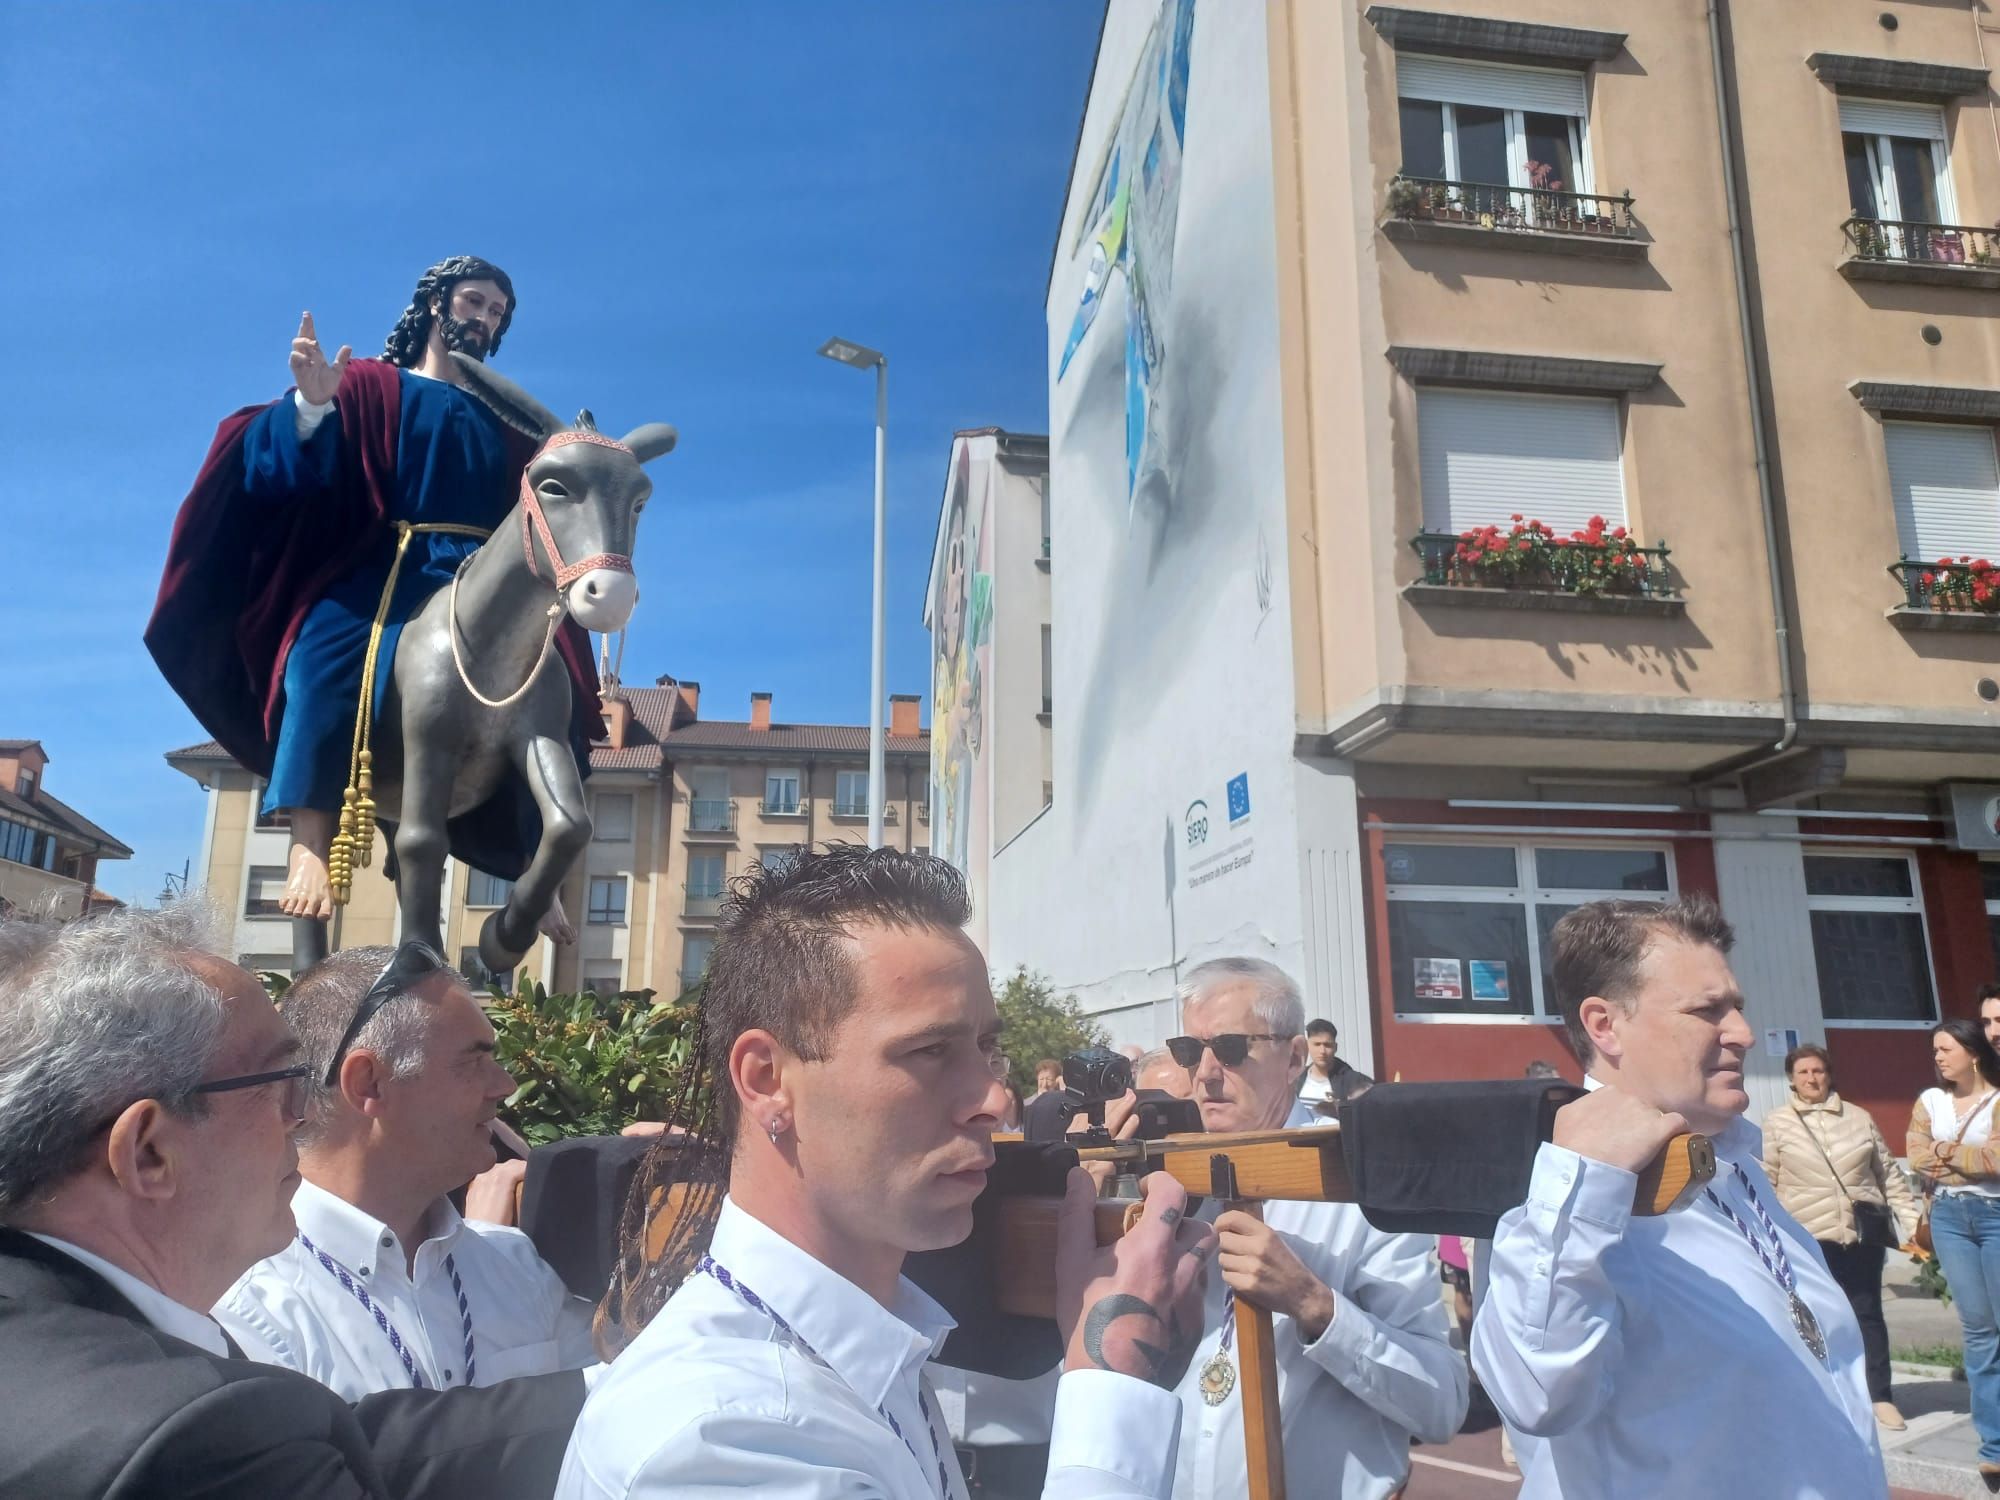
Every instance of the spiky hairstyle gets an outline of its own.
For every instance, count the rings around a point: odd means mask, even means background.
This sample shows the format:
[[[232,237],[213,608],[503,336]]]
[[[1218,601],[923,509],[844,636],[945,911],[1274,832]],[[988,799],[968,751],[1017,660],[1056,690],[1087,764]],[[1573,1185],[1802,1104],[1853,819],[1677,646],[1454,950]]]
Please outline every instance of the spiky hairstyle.
[[[410,303],[385,341],[384,360],[401,368],[414,368],[423,358],[433,318],[432,301],[438,301],[447,306],[458,283],[468,280],[488,280],[497,284],[507,299],[507,310],[485,353],[489,357],[497,353],[517,308],[513,284],[505,272],[488,261],[475,256],[454,256],[437,263],[422,275]]]

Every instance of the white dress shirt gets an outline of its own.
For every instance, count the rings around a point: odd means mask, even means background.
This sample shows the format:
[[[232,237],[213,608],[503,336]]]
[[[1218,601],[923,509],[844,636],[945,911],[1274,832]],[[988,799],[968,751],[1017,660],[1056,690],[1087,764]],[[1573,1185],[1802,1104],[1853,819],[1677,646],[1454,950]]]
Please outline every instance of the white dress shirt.
[[[211,1318],[176,1301],[119,1266],[90,1251],[54,1236],[29,1231],[30,1236],[91,1269],[111,1284],[156,1329],[216,1355],[228,1358],[229,1350],[221,1329]]]
[[[938,1452],[952,1500],[964,1500],[965,1488],[922,1371],[954,1323],[937,1303],[904,1278],[893,1312],[725,1198],[710,1246],[712,1258],[789,1324],[795,1337],[710,1274],[691,1276],[595,1386],[577,1423],[557,1486],[556,1500],[690,1500],[753,1493],[765,1500],[829,1500],[833,1497],[939,1500]],[[1170,1484],[1180,1408],[1173,1394],[1125,1375],[1086,1370],[1064,1374],[1058,1382],[1046,1500],[1165,1495]]]
[[[1468,1379],[1464,1359],[1450,1344],[1448,1320],[1440,1301],[1432,1239],[1376,1231],[1353,1204],[1275,1201],[1264,1203],[1264,1221],[1281,1233],[1303,1264],[1334,1292],[1335,1315],[1316,1341],[1305,1342],[1291,1317],[1273,1317],[1286,1476],[1291,1493],[1371,1500],[1393,1495],[1408,1477],[1410,1438],[1442,1443],[1456,1433],[1467,1409]],[[1248,1484],[1238,1343],[1231,1343],[1238,1381],[1221,1404],[1210,1407],[1199,1390],[1201,1370],[1220,1348],[1227,1288],[1220,1274],[1211,1274],[1206,1301],[1204,1338],[1176,1392],[1184,1413],[1174,1500],[1233,1500],[1246,1492]],[[1299,1101],[1286,1122],[1288,1129],[1324,1123]],[[1221,1207],[1210,1199],[1198,1215],[1211,1224]]]
[[[506,1378],[584,1367],[596,1360],[590,1337],[592,1306],[572,1295],[522,1231],[464,1219],[442,1198],[426,1218],[427,1237],[417,1248],[414,1266],[395,1234],[379,1221],[310,1182],[301,1182],[293,1203],[298,1229],[345,1271],[394,1329],[427,1387],[488,1386]],[[317,1379],[347,1399],[413,1386],[412,1375],[373,1312],[297,1238],[284,1251],[251,1267],[214,1308],[216,1318],[252,1359],[284,1366]],[[475,1373],[467,1380],[464,1321],[450,1274],[456,1268],[472,1324]]]
[[[1765,1500],[1881,1500],[1887,1489],[1856,1319],[1815,1244],[1780,1205],[1761,1168],[1761,1132],[1741,1117],[1713,1139],[1719,1168],[1712,1188],[1746,1224],[1763,1234],[1762,1223],[1731,1167],[1740,1167],[1779,1232],[1798,1290],[1826,1336],[1827,1360],[1816,1359],[1795,1331],[1787,1295],[1737,1228],[1705,1197],[1664,1217],[1632,1217],[1636,1175],[1547,1142],[1539,1148],[1527,1201],[1501,1218],[1493,1244],[1489,1283],[1474,1321],[1471,1359],[1484,1388],[1511,1426],[1543,1440],[1521,1451],[1524,1500],[1756,1497]]]

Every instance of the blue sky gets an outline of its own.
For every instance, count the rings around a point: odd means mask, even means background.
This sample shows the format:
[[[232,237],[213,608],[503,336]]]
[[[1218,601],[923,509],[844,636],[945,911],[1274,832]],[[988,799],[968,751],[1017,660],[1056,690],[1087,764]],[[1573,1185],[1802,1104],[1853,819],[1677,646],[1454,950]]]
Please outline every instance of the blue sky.
[[[30,4],[0,3],[0,349],[0,420],[10,464],[0,614],[0,735],[39,738],[52,758],[47,786],[134,847],[134,860],[104,866],[99,883],[118,897],[149,900],[199,847],[202,795],[160,756],[205,735],[162,683],[140,642],[174,513],[221,416],[285,389],[288,340],[308,307],[327,345],[374,355],[423,267],[450,253],[480,253],[510,271],[521,303],[496,366],[565,414],[588,404],[608,432],[660,418],[681,427],[681,450],[660,462],[636,557],[644,595],[626,648],[625,679],[699,678],[708,717],[745,718],[752,689],[772,689],[780,720],[866,721],[873,380],[813,355],[836,332],[890,352],[888,690],[925,692],[928,640],[920,622],[926,567],[952,430],[977,425],[1046,430],[1043,291],[1101,12],[1098,0],[789,0],[631,4]]]

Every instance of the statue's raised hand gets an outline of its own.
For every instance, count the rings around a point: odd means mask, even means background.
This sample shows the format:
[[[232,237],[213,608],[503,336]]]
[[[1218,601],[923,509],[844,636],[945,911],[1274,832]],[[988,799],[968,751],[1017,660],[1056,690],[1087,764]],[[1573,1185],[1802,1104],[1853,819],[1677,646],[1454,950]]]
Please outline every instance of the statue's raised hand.
[[[338,389],[352,353],[350,346],[343,345],[334,359],[329,364],[317,339],[312,314],[308,311],[303,314],[298,333],[292,343],[289,363],[292,377],[302,399],[313,404],[322,404],[332,399]]]

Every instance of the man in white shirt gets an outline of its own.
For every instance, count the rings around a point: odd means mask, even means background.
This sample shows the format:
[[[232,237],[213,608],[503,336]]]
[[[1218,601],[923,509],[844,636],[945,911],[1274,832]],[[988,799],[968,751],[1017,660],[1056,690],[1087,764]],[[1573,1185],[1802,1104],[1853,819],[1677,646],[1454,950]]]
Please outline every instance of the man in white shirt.
[[[1175,1500],[1230,1500],[1245,1493],[1247,1472],[1240,1374],[1235,1356],[1235,1297],[1251,1300],[1274,1313],[1285,1470],[1292,1493],[1372,1500],[1397,1494],[1408,1477],[1411,1440],[1443,1442],[1455,1434],[1467,1408],[1468,1382],[1463,1360],[1451,1347],[1429,1240],[1374,1230],[1353,1204],[1270,1201],[1261,1218],[1208,1203],[1200,1213],[1218,1229],[1220,1277],[1207,1296],[1202,1344],[1176,1391],[1184,1408]],[[1189,1074],[1205,1129],[1213,1134],[1321,1124],[1294,1093],[1305,1058],[1303,999],[1283,970],[1261,959],[1227,958],[1203,964],[1187,974],[1178,989],[1184,1035],[1166,1044]]]
[[[943,860],[839,844],[745,876],[725,906],[702,997],[702,1044],[712,1092],[675,1175],[692,1203],[671,1226],[639,1224],[601,1314],[600,1338],[623,1349],[595,1388],[564,1463],[558,1500],[679,1500],[728,1494],[930,1500],[965,1496],[950,1439],[922,1370],[953,1324],[941,1307],[900,1273],[908,1252],[952,1246],[970,1234],[1005,1099],[998,1019],[983,958],[961,929],[971,913],[962,878]],[[1110,1249],[1095,1247],[1091,1179],[1072,1171],[1052,1271],[1066,1356],[1056,1395],[1045,1497],[1164,1496],[1171,1479],[1180,1407],[1169,1390],[1187,1365],[1213,1232],[1184,1216],[1185,1194],[1171,1182],[1150,1193],[1139,1225]],[[634,1204],[671,1202],[654,1196],[654,1162],[635,1185]]]
[[[1761,1133],[1744,1117],[1743,1057],[1755,1041],[1727,957],[1735,936],[1711,899],[1695,897],[1665,905],[1628,901],[1593,902],[1565,916],[1552,934],[1554,994],[1594,1092],[1559,1111],[1553,1141],[1539,1148],[1527,1201],[1500,1220],[1472,1339],[1472,1365],[1510,1426],[1539,1440],[1521,1450],[1525,1500],[1755,1495],[1760,1500],[1844,1500],[1885,1495],[1886,1485],[1857,1323],[1812,1240],[1784,1210],[1761,1169]],[[1692,1205],[1660,1217],[1632,1218],[1637,1171],[1683,1130],[1711,1137],[1718,1173]]]
[[[1373,1079],[1337,1056],[1337,1030],[1331,1021],[1316,1017],[1306,1027],[1307,1065],[1299,1077],[1297,1098],[1309,1104],[1328,1099],[1344,1100],[1352,1093],[1371,1084]]]
[[[250,1267],[213,1311],[250,1357],[307,1373],[351,1400],[381,1389],[490,1386],[508,1378],[592,1364],[591,1305],[573,1296],[520,1230],[463,1219],[446,1195],[495,1163],[491,1123],[514,1083],[495,1058],[495,1030],[464,982],[429,947],[412,941],[399,949],[357,948],[333,955],[297,978],[279,1006],[313,1063],[307,1121],[299,1134],[301,1182],[292,1204],[298,1230],[283,1251]]]

